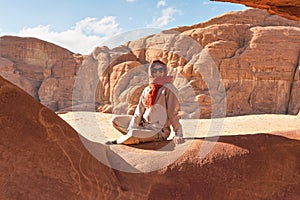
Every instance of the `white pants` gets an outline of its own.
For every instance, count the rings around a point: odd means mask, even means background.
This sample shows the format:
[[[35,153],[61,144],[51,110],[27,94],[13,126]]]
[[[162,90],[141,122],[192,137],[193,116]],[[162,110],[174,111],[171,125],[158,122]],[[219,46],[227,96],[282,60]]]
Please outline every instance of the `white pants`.
[[[152,129],[148,127],[144,127],[140,126],[141,127],[133,128],[128,130],[128,127],[132,117],[131,115],[117,115],[113,117],[112,122],[113,126],[123,134],[126,136],[124,137],[125,136],[119,138],[120,143],[127,144],[136,144],[145,142],[158,141],[162,141],[167,139],[165,138],[161,135],[160,130],[156,130],[152,128]]]

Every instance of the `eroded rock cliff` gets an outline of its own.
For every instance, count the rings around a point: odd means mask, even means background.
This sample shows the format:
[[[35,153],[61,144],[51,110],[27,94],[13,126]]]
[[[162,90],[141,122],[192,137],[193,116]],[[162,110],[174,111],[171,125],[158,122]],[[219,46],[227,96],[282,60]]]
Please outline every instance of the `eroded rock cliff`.
[[[186,118],[208,118],[212,116],[231,116],[262,113],[278,113],[297,114],[300,109],[299,81],[300,22],[286,19],[257,9],[250,9],[245,11],[231,12],[202,23],[163,31],[159,34],[147,36],[112,49],[105,47],[98,47],[89,55],[85,56],[73,54],[67,50],[36,39],[9,37],[2,37],[0,41],[0,60],[1,74],[24,89],[42,103],[53,110],[96,110],[124,114],[133,112],[137,103],[139,95],[148,82],[147,72],[148,62],[152,59],[160,59],[168,63],[169,73],[175,77],[174,83],[179,90],[182,112],[182,116]]]
[[[71,103],[72,95],[72,87],[74,83],[74,79],[76,72],[81,65],[83,58],[83,56],[71,52],[56,45],[34,38],[25,38],[10,36],[2,36],[0,39],[0,75],[23,89],[31,95],[37,100],[41,102],[48,107],[53,110],[72,105]]]
[[[159,34],[142,38],[136,41],[129,42],[123,46],[109,51],[99,47],[92,53],[86,65],[95,66],[95,70],[102,75],[99,87],[97,99],[98,103],[104,105],[102,111],[108,110],[117,113],[129,113],[133,111],[138,96],[131,97],[139,94],[141,90],[147,83],[147,62],[153,59],[158,58],[167,62],[171,74],[176,77],[175,84],[179,90],[183,115],[190,118],[199,117],[210,117],[211,113],[226,109],[226,115],[229,116],[258,113],[282,113],[297,114],[299,110],[299,96],[296,89],[299,85],[299,79],[300,23],[269,14],[265,11],[251,9],[245,11],[229,13],[200,24],[164,31]]]

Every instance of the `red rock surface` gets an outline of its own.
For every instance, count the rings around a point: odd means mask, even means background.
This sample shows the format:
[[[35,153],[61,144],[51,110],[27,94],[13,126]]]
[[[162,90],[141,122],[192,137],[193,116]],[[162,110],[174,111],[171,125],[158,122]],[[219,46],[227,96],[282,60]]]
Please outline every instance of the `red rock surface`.
[[[0,199],[103,199],[108,194],[113,195],[110,187],[118,188],[111,177],[112,170],[98,163],[85,149],[81,143],[77,134],[70,126],[63,121],[54,113],[47,108],[38,103],[30,96],[15,86],[9,83],[0,76],[0,132],[1,136],[0,149],[1,154],[0,165],[1,180],[0,187]]]
[[[233,136],[224,136],[220,137],[212,150],[203,158],[199,158],[199,150],[204,143],[204,139],[186,139],[194,141],[187,151],[172,164],[157,171],[146,173],[125,173],[108,167],[101,163],[86,150],[76,132],[53,112],[37,102],[25,92],[0,77],[0,134],[1,138],[0,143],[0,195],[1,199],[144,199],[208,199],[212,200],[227,199],[269,199],[276,200],[300,198],[300,132],[278,133],[277,135],[265,134]],[[110,163],[117,162],[126,166],[125,161],[118,155],[113,153],[108,146],[87,141],[97,155],[105,156]],[[131,149],[152,151],[159,148],[165,143],[149,143],[131,147]],[[217,138],[205,138],[205,142],[213,141]],[[129,149],[129,147],[119,145],[115,148]]]
[[[265,9],[271,14],[276,14],[289,19],[296,20],[300,20],[300,2],[297,0],[210,0],[212,1],[229,2],[243,4],[247,6],[261,9]]]

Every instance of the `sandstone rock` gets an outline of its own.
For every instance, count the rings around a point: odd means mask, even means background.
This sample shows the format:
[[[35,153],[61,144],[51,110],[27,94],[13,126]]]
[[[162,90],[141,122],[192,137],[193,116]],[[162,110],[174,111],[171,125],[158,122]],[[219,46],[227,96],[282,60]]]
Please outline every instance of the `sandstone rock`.
[[[4,199],[210,199],[214,200],[225,199],[298,199],[300,195],[300,182],[299,161],[300,153],[300,130],[286,133],[231,136],[223,136],[219,138],[210,137],[201,139],[187,139],[185,144],[189,144],[187,149],[181,154],[177,155],[177,147],[169,141],[148,143],[133,146],[117,145],[112,147],[99,143],[93,142],[81,136],[65,122],[50,110],[40,104],[22,90],[0,77],[0,126],[2,139],[0,146],[1,155],[0,164],[1,183],[0,188],[0,196]],[[178,158],[168,165],[157,170],[143,173],[150,168],[165,163],[174,156]],[[117,165],[124,168],[132,173],[108,167]],[[211,150],[204,154],[211,144],[215,144]],[[144,157],[148,152],[152,152],[151,156]],[[133,161],[135,165],[128,163]],[[120,151],[124,154],[115,153]],[[166,144],[167,148],[162,149]]]
[[[111,97],[110,101],[113,102],[113,97],[116,96],[117,98],[124,89],[122,88],[127,86],[129,81],[132,81],[132,78],[127,76],[130,73],[134,73],[136,70],[133,68],[139,67],[143,68],[141,70],[145,72],[145,74],[147,73],[145,68],[144,68],[140,62],[134,61],[126,61],[128,62],[124,62],[117,65],[115,65],[111,68],[110,79],[110,84],[109,82],[110,87],[110,91]],[[136,79],[132,85],[137,85],[140,81],[137,80]],[[121,81],[122,78],[122,83],[118,83]],[[123,79],[126,77],[126,80]]]
[[[0,39],[0,73],[1,75],[25,90],[37,100],[42,99],[42,101],[52,109],[60,109],[60,106],[71,106],[70,102],[71,98],[68,94],[64,95],[65,90],[69,90],[74,86],[64,85],[65,81],[60,81],[60,79],[74,79],[75,75],[83,60],[83,56],[71,52],[65,49],[44,41],[33,38],[25,38],[10,36],[2,36]],[[54,88],[52,82],[45,80],[55,78],[61,83]],[[43,85],[43,90],[47,87],[47,91],[51,94],[47,94],[43,91],[39,91],[41,85]],[[57,92],[62,96],[56,95],[51,95]],[[50,86],[46,86],[49,82]],[[53,97],[52,100],[48,98]],[[44,84],[43,81],[47,81]]]
[[[300,5],[299,1],[295,0],[271,0],[273,1],[267,0],[210,0],[213,1],[217,1],[228,2],[237,3],[256,8],[265,9],[271,14],[276,14],[292,20],[300,20]]]
[[[256,9],[246,9],[248,10],[241,11],[229,12],[219,16],[213,18],[205,22],[189,26],[182,26],[171,29],[179,32],[183,32],[194,29],[208,27],[212,25],[233,24],[243,24],[247,25],[248,24],[253,27],[258,26],[295,26],[299,27],[300,26],[300,22],[298,21],[291,20],[281,17],[277,15],[270,15],[267,11]]]
[[[298,85],[293,77],[298,70],[294,70],[299,58],[298,52],[299,46],[299,31],[300,23],[279,17],[270,15],[266,12],[254,9],[250,9],[245,11],[228,13],[205,22],[188,27],[180,27],[164,31],[159,34],[148,36],[126,44],[133,54],[140,59],[141,64],[156,59],[160,59],[168,63],[169,74],[175,76],[175,86],[182,92],[180,101],[184,117],[189,116],[207,118],[211,117],[211,113],[217,110],[227,110],[226,115],[231,116],[255,113],[284,113],[297,114],[299,109],[298,101],[299,97],[293,92]],[[124,72],[123,67],[126,62],[113,66],[100,79],[102,87],[98,86],[97,95],[105,94],[106,98],[96,98],[98,103],[108,102],[112,103],[113,91],[111,87],[115,88],[118,78]],[[126,94],[120,96],[121,92],[115,93],[121,101],[113,101],[113,112],[130,113],[135,106],[128,103],[128,89]],[[197,95],[211,95],[212,102],[195,105]],[[222,78],[219,83],[212,81],[219,77],[218,70]],[[97,58],[98,67],[103,63],[101,58]],[[128,84],[128,81],[122,82],[118,85]],[[112,51],[107,51],[104,55],[109,55]],[[190,91],[183,89],[190,87]],[[112,78],[113,82],[108,82]]]
[[[294,78],[293,76],[294,81],[291,87],[289,103],[289,113],[297,114],[295,113],[300,112],[300,104],[299,99],[298,101],[300,95],[297,88],[300,86],[300,57],[299,55],[298,66],[296,65],[294,69],[295,73],[294,74]]]
[[[17,68],[16,70],[15,63],[10,60],[3,57],[0,57],[0,75],[11,82],[17,85],[31,95],[37,98],[38,96],[35,89],[35,85],[25,77],[21,75],[20,76],[20,72]]]
[[[261,27],[251,28],[243,32],[244,39],[240,40],[239,45],[235,52],[232,50],[231,56],[227,57],[227,52],[221,52],[220,49],[228,49],[226,48],[218,48],[214,49],[214,46],[208,45],[205,47],[213,58],[217,65],[220,63],[220,70],[223,82],[227,92],[227,108],[228,114],[234,110],[235,114],[234,115],[249,113],[271,112],[276,113],[292,113],[296,115],[297,111],[289,112],[287,106],[283,106],[288,102],[290,97],[288,94],[291,88],[289,86],[293,80],[292,78],[294,73],[294,69],[297,62],[299,44],[291,44],[287,42],[283,42],[280,38],[291,37],[291,43],[297,37],[299,29],[297,27],[296,29],[287,27],[283,30],[279,27],[270,26],[272,27],[260,28]],[[232,92],[236,97],[236,92],[243,91],[249,91],[240,96],[244,98],[238,98],[231,99],[230,95],[231,93],[229,84],[235,86],[235,92]],[[255,79],[249,68],[251,64],[260,66],[267,71],[263,72],[255,71]],[[264,37],[261,31],[270,31],[270,34],[265,35],[267,38],[257,41],[257,37]],[[255,53],[248,58],[243,57],[248,54],[250,49],[255,49]],[[290,51],[289,55],[283,57],[283,58],[280,62],[280,55],[284,55],[284,52],[279,53],[283,48],[285,53],[286,52]],[[258,85],[264,85],[265,89],[256,89],[250,84]],[[287,91],[281,95],[276,94],[276,91]],[[254,94],[259,91],[259,94],[252,97],[246,94]],[[231,107],[231,102],[237,103],[235,108]],[[240,89],[236,90],[236,86],[241,85]],[[253,35],[252,31],[260,31]],[[276,51],[269,50],[276,47]],[[198,38],[204,38],[200,34]],[[264,53],[262,49],[263,48],[267,51]],[[256,70],[257,66],[251,69]],[[260,101],[257,97],[263,98]],[[217,33],[214,37],[219,37]],[[277,48],[281,45],[285,47]],[[268,42],[269,47],[265,46]],[[249,60],[251,56],[253,60]],[[280,71],[280,75],[276,73]],[[269,99],[269,103],[265,100]],[[249,105],[245,103],[249,101]],[[255,101],[255,105],[251,104]],[[270,65],[275,66],[270,68]],[[252,98],[256,98],[255,100],[250,99]],[[280,68],[283,70],[276,70]],[[274,84],[276,89],[274,90]],[[274,56],[275,54],[279,56]],[[291,67],[286,67],[288,65]],[[291,80],[291,82],[286,80]],[[239,111],[241,109],[244,111]]]
[[[59,83],[58,79],[54,78],[47,78],[42,84],[40,87],[39,92],[40,102],[47,107],[53,110],[57,110],[57,102],[53,99],[57,99],[57,92],[59,88]]]
[[[106,104],[102,106],[99,106],[97,109],[98,112],[107,113],[112,113],[113,111],[113,106],[110,104]]]
[[[1,186],[0,196],[4,199],[62,199],[66,198],[71,199],[104,199],[106,195],[112,198],[116,197],[117,193],[111,192],[117,187],[109,174],[114,172],[108,168],[102,165],[85,150],[76,132],[67,124],[59,118],[56,114],[39,104],[31,97],[27,94],[0,77],[0,103],[2,108],[0,111],[0,122],[2,141],[0,146],[1,152],[0,170],[1,176]],[[100,172],[108,172],[102,175],[95,173],[97,178],[90,177],[91,169]],[[98,187],[100,183],[101,187]]]
[[[7,80],[14,84],[18,85],[21,89],[25,90],[27,93],[36,98],[38,97],[37,92],[36,94],[36,89],[34,84],[26,78],[18,73],[19,72],[13,73],[7,73],[3,72],[1,73],[0,73],[2,77],[3,77]]]
[[[91,53],[92,59],[90,59],[88,55],[86,62],[84,63],[88,66],[93,65],[91,66],[96,66],[95,73],[99,76],[97,77],[93,76],[93,80],[97,81],[97,89],[95,90],[89,90],[89,92],[93,94],[96,92],[96,96],[95,97],[97,103],[98,101],[101,105],[102,103],[111,101],[111,97],[110,92],[112,90],[110,84],[110,74],[113,73],[113,66],[114,66],[127,61],[135,61],[136,57],[132,54],[128,48],[124,46],[120,46],[115,48],[111,50],[106,47],[101,47],[103,48],[97,47],[95,51]],[[83,73],[88,70],[83,69],[82,72]],[[95,101],[94,98],[93,101]],[[99,79],[99,84],[98,82]]]
[[[128,113],[128,109],[132,104],[137,105],[138,101],[139,101],[139,97],[148,82],[148,75],[147,70],[144,65],[140,65],[142,64],[136,62],[132,63],[127,63],[127,62],[124,64],[128,65],[126,64],[133,65],[127,69],[125,73],[121,74],[120,79],[113,85],[112,89],[110,102],[112,102],[113,108],[113,113],[118,114],[124,114]]]
[[[75,54],[51,44],[30,38],[0,37],[1,72],[10,74],[10,79],[22,79],[13,83],[28,82],[22,87],[50,108],[60,110],[70,110],[72,106],[76,106],[76,110],[95,107],[100,112],[104,106],[106,112],[132,113],[136,105],[138,97],[141,91],[147,84],[147,71],[148,63],[154,59],[160,59],[166,62],[168,66],[169,74],[175,77],[174,85],[179,89],[184,116],[196,118],[210,118],[212,114],[219,117],[224,115],[231,116],[260,113],[280,113],[297,114],[300,108],[298,91],[299,83],[299,32],[300,22],[286,19],[257,9],[251,9],[243,11],[227,13],[203,23],[163,31],[159,34],[147,36],[112,49],[105,47],[96,47],[90,55],[84,56]],[[196,98],[200,95],[209,96],[211,100],[201,104]],[[11,48],[18,45],[17,49]]]
[[[0,58],[0,73],[14,73],[15,71],[14,63],[8,59],[1,57]]]

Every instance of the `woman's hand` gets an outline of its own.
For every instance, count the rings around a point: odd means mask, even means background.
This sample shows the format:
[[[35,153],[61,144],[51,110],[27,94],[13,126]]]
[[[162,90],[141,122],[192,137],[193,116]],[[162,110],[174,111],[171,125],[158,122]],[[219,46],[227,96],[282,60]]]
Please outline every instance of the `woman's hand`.
[[[183,143],[184,141],[183,137],[179,136],[174,136],[173,138],[173,142],[177,145]]]

